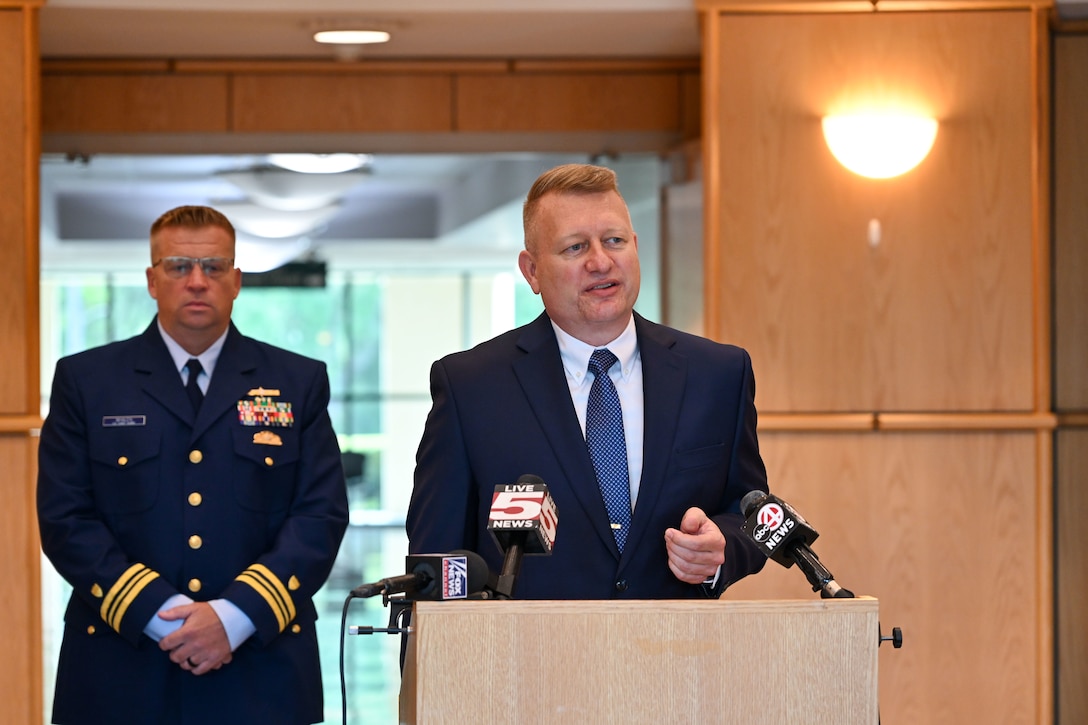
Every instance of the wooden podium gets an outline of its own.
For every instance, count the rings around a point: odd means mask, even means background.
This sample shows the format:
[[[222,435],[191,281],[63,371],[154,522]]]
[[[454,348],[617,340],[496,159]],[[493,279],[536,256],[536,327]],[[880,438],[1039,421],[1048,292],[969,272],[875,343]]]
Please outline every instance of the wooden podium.
[[[877,599],[866,598],[802,601],[466,601],[415,603],[400,694],[400,722],[421,724],[510,723],[642,723],[737,724],[877,725],[877,653],[879,630]]]

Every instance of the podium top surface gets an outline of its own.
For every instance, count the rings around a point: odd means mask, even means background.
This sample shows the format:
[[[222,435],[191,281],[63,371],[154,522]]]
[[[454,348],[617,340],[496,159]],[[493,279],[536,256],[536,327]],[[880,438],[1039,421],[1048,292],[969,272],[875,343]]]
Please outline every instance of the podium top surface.
[[[879,602],[875,597],[862,596],[850,599],[726,600],[692,600],[688,599],[668,600],[469,600],[423,601],[413,604],[419,615],[469,613],[465,611],[499,613],[515,611],[538,615],[580,613],[611,614],[657,612],[716,613],[728,612],[797,613],[827,611],[878,612]]]

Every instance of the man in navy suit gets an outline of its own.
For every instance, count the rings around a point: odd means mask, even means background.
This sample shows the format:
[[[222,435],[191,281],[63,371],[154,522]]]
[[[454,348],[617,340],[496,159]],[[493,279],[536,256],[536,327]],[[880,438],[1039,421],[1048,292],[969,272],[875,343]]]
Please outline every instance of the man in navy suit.
[[[293,725],[323,720],[322,686],[312,596],[327,579],[347,524],[347,501],[338,445],[327,410],[331,390],[324,364],[240,335],[229,318],[241,285],[241,271],[234,267],[235,231],[225,216],[208,207],[180,207],[166,213],[151,226],[151,265],[146,271],[148,290],[157,303],[158,315],[142,335],[64,358],[57,363],[48,416],[40,433],[38,511],[43,551],[72,587],[58,666],[53,717],[55,723],[280,723]]]
[[[529,324],[435,362],[431,370],[432,405],[418,452],[407,530],[412,553],[435,553],[467,548],[479,552],[497,572],[504,558],[486,528],[495,485],[515,483],[524,473],[538,476],[548,485],[559,514],[553,553],[524,558],[512,595],[528,599],[578,599],[718,597],[728,585],[761,568],[766,559],[741,532],[740,499],[752,489],[767,491],[766,471],[758,450],[752,365],[746,351],[655,324],[632,312],[640,284],[637,238],[611,169],[576,164],[553,168],[535,181],[524,205],[525,246],[518,265],[534,292],[541,295],[546,312]],[[623,479],[623,506],[609,510],[587,443],[587,415],[596,374],[587,368],[594,351],[604,347],[619,361],[607,370],[621,409],[626,464],[612,465]]]

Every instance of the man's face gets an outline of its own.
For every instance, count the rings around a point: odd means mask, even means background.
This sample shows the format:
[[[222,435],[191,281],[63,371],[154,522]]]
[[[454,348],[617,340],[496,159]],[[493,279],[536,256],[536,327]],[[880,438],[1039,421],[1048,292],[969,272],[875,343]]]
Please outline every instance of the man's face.
[[[234,246],[228,232],[214,225],[199,228],[171,227],[161,229],[151,241],[153,262],[160,262],[146,270],[149,294],[157,301],[159,319],[164,329],[191,354],[200,354],[225,331],[229,324],[233,303],[241,288],[241,271],[230,261],[225,272],[218,275],[208,275],[200,264],[192,264],[185,275],[175,276],[170,273],[170,265],[159,261],[173,257],[202,258],[234,258]]]
[[[535,293],[540,294],[550,318],[563,330],[587,344],[598,346],[614,340],[626,327],[639,292],[640,270],[637,249],[637,237],[633,230],[629,213],[621,197],[613,192],[589,194],[548,194],[540,199],[527,248],[519,257],[519,267]]]

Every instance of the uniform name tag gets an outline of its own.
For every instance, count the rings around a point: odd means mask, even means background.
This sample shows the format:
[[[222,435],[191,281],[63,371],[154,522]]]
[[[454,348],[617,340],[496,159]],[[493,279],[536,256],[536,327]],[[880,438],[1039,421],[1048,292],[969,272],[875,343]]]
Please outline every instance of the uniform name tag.
[[[146,415],[114,415],[102,417],[102,427],[121,427],[142,426],[146,426]]]

